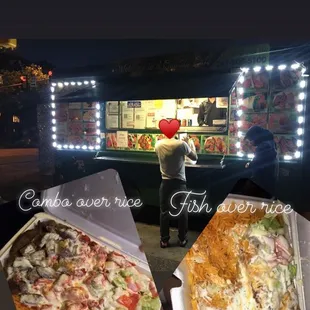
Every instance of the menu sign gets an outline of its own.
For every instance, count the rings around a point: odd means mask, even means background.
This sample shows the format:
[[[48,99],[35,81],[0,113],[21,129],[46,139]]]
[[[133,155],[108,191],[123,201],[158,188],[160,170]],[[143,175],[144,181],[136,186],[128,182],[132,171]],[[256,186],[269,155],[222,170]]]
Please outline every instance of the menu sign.
[[[141,101],[128,101],[127,104],[127,108],[141,108]]]
[[[127,148],[128,146],[128,132],[126,131],[117,131],[116,134],[116,141],[117,147],[122,148]]]

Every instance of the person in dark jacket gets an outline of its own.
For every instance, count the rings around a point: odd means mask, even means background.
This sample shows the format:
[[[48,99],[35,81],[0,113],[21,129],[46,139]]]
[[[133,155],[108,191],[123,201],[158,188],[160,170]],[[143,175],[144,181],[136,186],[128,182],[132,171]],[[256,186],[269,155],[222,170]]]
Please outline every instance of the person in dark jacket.
[[[273,134],[268,130],[262,128],[258,126],[252,126],[245,135],[245,139],[249,141],[255,148],[254,159],[246,165],[250,172],[254,182],[268,192],[274,197],[276,192],[276,184],[278,177],[279,168],[279,164],[276,144],[275,143]]]

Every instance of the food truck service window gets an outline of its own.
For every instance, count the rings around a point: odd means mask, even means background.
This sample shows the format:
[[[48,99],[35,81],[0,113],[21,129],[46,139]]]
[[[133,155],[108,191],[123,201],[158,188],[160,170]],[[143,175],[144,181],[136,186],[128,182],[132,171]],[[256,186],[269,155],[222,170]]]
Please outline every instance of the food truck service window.
[[[176,137],[182,139],[183,135],[187,134],[193,139],[196,146],[197,152],[204,152],[208,154],[217,154],[226,153],[227,138],[228,110],[228,97],[207,97],[203,98],[170,99],[162,100],[110,101],[106,102],[105,116],[106,140],[106,149],[110,150],[143,151],[147,151],[154,152],[155,143],[165,136],[159,132],[159,122],[163,119],[178,119],[180,123],[180,128]],[[212,141],[220,141],[215,144],[220,148],[214,147]],[[218,135],[216,139],[212,139],[214,134]],[[206,144],[206,148],[200,146]]]
[[[302,154],[303,138],[304,129],[306,86],[307,85],[305,73],[306,69],[302,64],[294,63],[290,65],[281,64],[276,66],[269,65],[264,68],[259,67],[249,68],[243,68],[235,87],[231,94],[230,125],[230,141],[236,141],[231,146],[238,156],[253,158],[253,148],[245,142],[243,138],[246,131],[253,125],[258,125],[267,129],[273,132],[279,155],[281,159],[287,161],[301,158]]]
[[[52,83],[51,90],[52,137],[54,147],[58,149],[68,149],[95,150],[99,150],[101,142],[100,133],[100,104],[91,100],[80,100],[79,102],[73,101],[64,102],[65,94],[81,90],[82,88],[91,89],[96,86],[96,82],[92,80],[90,81],[70,81],[56,83]]]

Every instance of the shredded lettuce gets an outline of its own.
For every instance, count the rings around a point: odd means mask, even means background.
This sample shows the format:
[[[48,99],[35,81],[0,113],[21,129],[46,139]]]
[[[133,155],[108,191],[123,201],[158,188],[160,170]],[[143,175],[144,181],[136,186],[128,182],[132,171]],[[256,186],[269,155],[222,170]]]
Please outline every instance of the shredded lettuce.
[[[264,217],[260,222],[264,227],[267,231],[273,230],[271,231],[276,231],[283,228],[279,222],[276,218],[268,218]]]
[[[297,273],[297,266],[294,264],[291,263],[288,265],[288,269],[290,274],[291,279],[294,279],[296,277]]]
[[[161,304],[159,299],[158,297],[154,298],[153,298],[149,296],[143,296],[140,300],[141,309],[144,310],[159,310],[161,308]]]

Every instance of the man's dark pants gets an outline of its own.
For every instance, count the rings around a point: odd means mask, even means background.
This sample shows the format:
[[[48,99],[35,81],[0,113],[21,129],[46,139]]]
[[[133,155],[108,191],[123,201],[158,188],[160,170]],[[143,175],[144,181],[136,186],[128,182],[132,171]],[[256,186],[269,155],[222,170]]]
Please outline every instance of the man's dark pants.
[[[178,192],[183,192],[187,190],[186,183],[185,181],[174,179],[169,180],[163,179],[161,183],[159,192],[160,204],[160,226],[161,242],[168,242],[170,238],[169,228],[171,215],[170,216],[169,210],[172,214],[179,215],[176,217],[178,220],[178,236],[180,241],[184,241],[187,237],[188,223],[188,216],[186,207],[183,208],[181,214],[180,212],[182,207],[181,204],[184,200],[185,194],[179,194],[175,195],[172,200],[173,206],[178,209],[173,209],[171,203],[171,199],[174,194]]]

